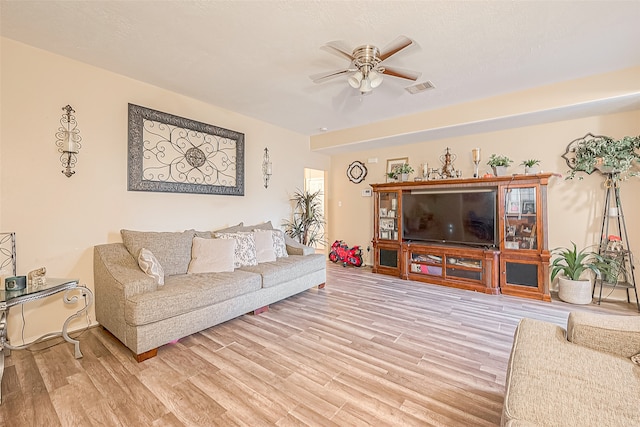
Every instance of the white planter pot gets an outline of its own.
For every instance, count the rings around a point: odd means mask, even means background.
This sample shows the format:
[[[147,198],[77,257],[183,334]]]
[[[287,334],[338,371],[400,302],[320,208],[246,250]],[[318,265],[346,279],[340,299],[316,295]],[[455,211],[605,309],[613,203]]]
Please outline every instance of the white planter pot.
[[[507,166],[494,166],[492,168],[495,176],[506,176],[507,172]]]
[[[525,166],[525,174],[538,174],[539,172],[539,168],[537,165],[529,167]]]
[[[401,174],[401,182],[407,182],[408,180],[409,174]]]
[[[590,304],[592,301],[592,286],[590,280],[571,280],[565,277],[558,277],[558,285],[559,291],[558,295],[561,300],[568,303],[577,304]]]

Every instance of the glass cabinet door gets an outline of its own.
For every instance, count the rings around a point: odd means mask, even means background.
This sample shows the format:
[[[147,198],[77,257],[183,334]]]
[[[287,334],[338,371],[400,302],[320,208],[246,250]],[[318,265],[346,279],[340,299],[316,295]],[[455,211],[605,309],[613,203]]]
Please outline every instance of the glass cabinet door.
[[[535,187],[513,187],[505,190],[504,199],[505,203],[504,210],[504,250],[538,250],[537,231],[537,200]]]
[[[379,206],[378,219],[379,239],[392,240],[398,240],[398,192],[378,192],[379,201],[378,206]]]

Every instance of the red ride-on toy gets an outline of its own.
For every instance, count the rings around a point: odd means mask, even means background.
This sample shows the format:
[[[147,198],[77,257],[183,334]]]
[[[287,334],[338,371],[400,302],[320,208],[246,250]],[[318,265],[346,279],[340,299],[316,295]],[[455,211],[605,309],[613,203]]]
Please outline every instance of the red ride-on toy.
[[[358,267],[362,266],[363,264],[362,252],[359,246],[355,246],[350,248],[341,240],[337,240],[331,245],[331,250],[329,254],[329,258],[333,263],[342,262],[344,267],[348,265],[352,265]]]

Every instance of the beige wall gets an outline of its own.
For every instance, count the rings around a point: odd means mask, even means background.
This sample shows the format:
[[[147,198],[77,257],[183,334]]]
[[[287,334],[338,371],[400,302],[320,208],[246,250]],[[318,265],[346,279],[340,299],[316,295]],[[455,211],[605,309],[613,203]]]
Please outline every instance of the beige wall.
[[[309,151],[309,138],[190,98],[3,38],[1,46],[2,109],[0,141],[0,230],[17,232],[17,258],[19,275],[45,265],[50,277],[76,277],[89,287],[93,288],[92,245],[120,241],[120,228],[172,231],[190,228],[209,230],[238,222],[255,223],[270,220],[277,226],[290,214],[289,196],[297,188],[303,188],[305,167],[329,171],[330,157]],[[245,197],[142,192],[127,192],[127,103],[139,105],[245,133]],[[62,168],[55,144],[55,134],[66,103],[75,109],[82,142],[75,176],[68,178],[60,172]],[[28,339],[56,329],[78,307],[64,307],[60,298],[51,297],[43,301],[27,304],[25,311],[26,325],[24,336]],[[264,146],[269,147],[274,172],[268,189],[264,189],[261,171]],[[20,342],[20,309],[11,309],[9,334],[14,343]],[[82,328],[85,323],[76,321],[71,328]]]
[[[640,110],[630,112],[572,120],[415,144],[332,156],[328,209],[331,226],[329,240],[343,239],[350,245],[361,245],[366,249],[373,237],[373,197],[361,197],[361,191],[373,183],[385,182],[386,159],[408,157],[410,163],[417,171],[425,160],[432,167],[440,165],[439,158],[447,146],[459,157],[454,164],[469,178],[473,173],[471,149],[479,146],[482,151],[481,171],[489,170],[486,161],[492,153],[507,155],[514,160],[509,173],[523,173],[523,167],[517,164],[528,158],[540,158],[543,171],[560,173],[566,176],[567,166],[561,156],[569,142],[588,133],[608,135],[617,138],[627,135],[639,135]],[[604,198],[603,179],[599,174],[594,174],[581,181],[576,179],[567,181],[562,178],[552,178],[549,186],[548,197],[549,248],[567,245],[573,240],[580,246],[590,245],[598,241],[602,218],[601,217]],[[640,178],[634,178],[622,184],[621,196],[627,221],[627,226],[633,252],[640,253],[640,222],[637,214],[640,210]],[[348,181],[345,172],[349,164],[355,160],[363,161],[369,170],[365,182],[356,185]],[[378,158],[378,163],[367,163],[369,159]],[[366,263],[372,263],[372,253]]]

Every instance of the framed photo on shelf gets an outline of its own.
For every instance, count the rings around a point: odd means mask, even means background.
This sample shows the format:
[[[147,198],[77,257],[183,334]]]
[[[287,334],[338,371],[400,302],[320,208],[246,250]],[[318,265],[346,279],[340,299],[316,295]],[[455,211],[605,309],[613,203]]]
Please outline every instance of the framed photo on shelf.
[[[380,230],[391,231],[395,230],[395,226],[394,219],[382,219],[380,222]]]
[[[531,201],[524,201],[523,204],[522,209],[522,213],[525,214],[535,214],[535,202]]]
[[[390,238],[390,233],[389,231],[385,231],[381,230],[380,233],[380,237],[381,239],[385,239],[389,240]]]
[[[520,246],[518,241],[506,241],[505,240],[504,245],[506,249],[519,249],[520,247]]]
[[[396,167],[400,167],[404,164],[409,164],[408,157],[402,157],[404,158],[388,159],[387,160],[386,172],[389,173],[394,171],[392,170]]]
[[[380,217],[386,217],[387,215],[387,209],[385,208],[380,208]]]
[[[514,200],[509,200],[507,206],[507,212],[510,214],[517,214],[521,213],[520,207],[520,203],[518,201]]]

